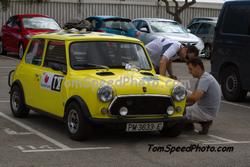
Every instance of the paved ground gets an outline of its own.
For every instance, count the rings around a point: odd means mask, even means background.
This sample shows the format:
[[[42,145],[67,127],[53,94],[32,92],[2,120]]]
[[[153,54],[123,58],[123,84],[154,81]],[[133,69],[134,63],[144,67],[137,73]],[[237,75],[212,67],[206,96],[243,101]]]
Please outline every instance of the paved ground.
[[[209,135],[205,136],[201,136],[193,132],[185,132],[177,138],[166,138],[160,137],[158,133],[144,133],[130,134],[121,132],[105,130],[97,131],[91,140],[82,142],[73,141],[66,136],[63,123],[51,118],[37,114],[32,112],[29,118],[25,119],[19,119],[12,117],[9,105],[9,99],[7,81],[8,72],[17,65],[18,60],[12,57],[0,56],[0,151],[0,167],[16,166],[20,166],[24,167],[29,166],[99,166],[140,166],[146,167],[159,166],[218,166],[249,166],[250,162],[250,96],[243,103],[231,103],[222,101],[220,112],[210,131]],[[184,63],[174,63],[175,72],[187,87],[192,87],[195,80],[190,77]],[[173,152],[171,155],[169,150],[179,146],[188,147],[191,145],[196,146],[199,152]],[[234,152],[202,152],[202,149],[207,149],[207,147],[218,149],[232,147]],[[210,66],[209,61],[204,61],[208,71],[210,71]],[[165,152],[155,152],[162,147],[165,147]]]

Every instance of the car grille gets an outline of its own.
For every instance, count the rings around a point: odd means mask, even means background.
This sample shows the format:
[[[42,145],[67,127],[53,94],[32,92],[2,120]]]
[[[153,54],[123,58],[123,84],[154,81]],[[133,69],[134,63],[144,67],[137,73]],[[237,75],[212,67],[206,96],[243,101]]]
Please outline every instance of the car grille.
[[[134,96],[124,96],[116,97],[111,104],[109,108],[110,114],[113,115],[120,115],[119,112],[120,108],[122,107],[126,107],[128,108],[128,112],[127,116],[132,115],[153,115],[166,114],[167,107],[174,104],[172,104],[172,100],[170,97],[166,96],[160,96],[144,95],[145,96],[137,95]]]

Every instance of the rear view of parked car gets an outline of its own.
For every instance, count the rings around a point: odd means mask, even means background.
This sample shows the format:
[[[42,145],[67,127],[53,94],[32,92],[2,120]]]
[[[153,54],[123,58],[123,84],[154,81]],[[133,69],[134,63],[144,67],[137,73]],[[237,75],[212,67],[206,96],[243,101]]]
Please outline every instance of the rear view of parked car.
[[[211,59],[211,67],[212,73],[215,77],[221,83],[222,91],[223,95],[226,100],[233,101],[238,101],[242,100],[250,89],[250,72],[249,74],[250,66],[249,68],[250,60],[250,16],[250,1],[245,1],[241,0],[237,1],[229,1],[225,2],[220,14],[217,25],[216,26],[214,40],[214,47]]]
[[[2,54],[6,54],[8,52],[14,52],[18,53],[19,58],[22,58],[22,56],[27,45],[32,35],[44,32],[51,32],[55,31],[60,30],[60,27],[54,19],[49,17],[49,16],[37,14],[22,14],[18,15],[15,15],[9,18],[5,25],[3,25],[2,30],[1,42],[2,42],[1,52]]]
[[[139,31],[144,32],[139,37],[140,40],[144,42],[144,44],[146,44],[158,37],[165,37],[174,40],[176,40],[182,43],[189,45],[194,45],[201,51],[204,47],[204,45],[201,39],[192,34],[187,31],[188,30],[175,21],[171,20],[152,18],[139,18],[141,19],[136,19],[132,21],[132,22]]]
[[[205,46],[203,51],[202,52],[205,58],[209,58],[211,57],[212,47],[213,49],[213,44],[214,30],[216,25],[216,21],[198,21],[194,23],[187,27],[191,32],[193,34],[197,36],[203,40]]]
[[[101,32],[105,32],[114,34],[127,36],[132,37],[138,37],[140,34],[141,33],[137,30],[136,29],[131,22],[131,20],[126,18],[115,16],[92,16],[85,19],[88,20],[90,23],[91,21],[93,31]]]

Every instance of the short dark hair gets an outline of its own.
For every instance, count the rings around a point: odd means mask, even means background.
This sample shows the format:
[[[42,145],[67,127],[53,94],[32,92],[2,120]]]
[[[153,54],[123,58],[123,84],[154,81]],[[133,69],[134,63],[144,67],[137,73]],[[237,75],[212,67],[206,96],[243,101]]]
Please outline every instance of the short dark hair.
[[[194,57],[198,57],[199,55],[199,49],[194,45],[189,45],[187,46],[188,50],[187,52],[189,53],[193,53],[194,55]]]
[[[199,57],[194,57],[196,58],[192,58],[187,61],[187,65],[191,64],[192,66],[196,67],[197,65],[201,67],[202,70],[205,70],[204,65],[202,61]]]

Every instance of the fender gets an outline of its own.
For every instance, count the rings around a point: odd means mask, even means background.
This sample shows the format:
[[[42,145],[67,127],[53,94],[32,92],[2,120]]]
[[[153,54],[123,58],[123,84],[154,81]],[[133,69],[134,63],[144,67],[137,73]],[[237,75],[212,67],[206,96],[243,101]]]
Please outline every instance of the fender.
[[[75,96],[70,97],[67,101],[65,105],[64,114],[64,118],[65,120],[66,113],[66,109],[69,104],[73,101],[76,101],[80,106],[82,111],[84,111],[83,113],[85,117],[85,118],[89,119],[91,118],[91,114],[90,113],[87,105],[85,101],[79,96],[75,95]]]

